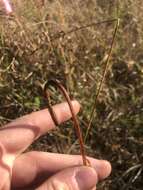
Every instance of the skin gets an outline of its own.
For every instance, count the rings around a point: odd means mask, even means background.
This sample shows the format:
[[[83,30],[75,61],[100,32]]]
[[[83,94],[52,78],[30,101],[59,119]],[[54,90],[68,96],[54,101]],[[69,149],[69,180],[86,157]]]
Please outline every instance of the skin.
[[[0,184],[0,190],[35,190],[33,189],[40,190],[87,190],[96,189],[96,185],[99,181],[104,179],[110,174],[111,170],[111,166],[109,162],[103,160],[99,160],[92,158],[87,158],[90,160],[92,167],[88,167],[82,166],[82,161],[81,156],[73,155],[56,154],[52,153],[40,152],[34,151],[23,153],[34,141],[42,135],[55,128],[54,123],[47,109],[45,109],[40,111],[29,114],[17,119],[10,123],[0,129]],[[53,107],[57,117],[59,123],[64,122],[71,118],[70,110],[67,103],[61,103]],[[76,100],[72,102],[76,114],[79,112],[80,106]]]

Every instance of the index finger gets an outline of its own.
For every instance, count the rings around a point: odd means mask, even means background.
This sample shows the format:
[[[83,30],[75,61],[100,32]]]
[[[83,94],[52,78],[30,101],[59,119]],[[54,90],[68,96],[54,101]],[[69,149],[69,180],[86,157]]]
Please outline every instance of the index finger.
[[[5,148],[7,152],[18,154],[22,152],[37,138],[50,130],[55,128],[55,125],[48,110],[49,109],[43,109],[45,110],[38,111],[24,116],[16,120],[15,120],[11,123],[7,124],[7,125],[0,129],[0,141]],[[71,118],[71,115],[69,107],[67,103],[62,103],[57,105],[53,106],[54,111],[56,115],[59,124]],[[78,113],[80,107],[78,102],[76,101],[72,101],[73,107],[76,114]]]

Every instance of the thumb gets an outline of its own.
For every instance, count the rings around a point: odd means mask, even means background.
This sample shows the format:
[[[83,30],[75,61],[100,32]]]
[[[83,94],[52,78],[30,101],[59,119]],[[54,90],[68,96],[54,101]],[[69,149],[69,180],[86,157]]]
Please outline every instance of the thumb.
[[[39,187],[35,190],[90,190],[94,187],[96,186],[98,179],[97,180],[97,175],[96,171],[92,168],[90,167],[83,166],[79,167],[70,168],[63,170],[50,178]]]

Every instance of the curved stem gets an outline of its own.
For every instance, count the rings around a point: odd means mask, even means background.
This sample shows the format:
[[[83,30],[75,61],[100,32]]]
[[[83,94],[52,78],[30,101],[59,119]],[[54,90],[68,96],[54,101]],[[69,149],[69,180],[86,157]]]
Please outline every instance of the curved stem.
[[[89,166],[89,162],[86,158],[85,150],[83,140],[82,134],[79,124],[78,120],[74,112],[73,106],[72,105],[71,100],[66,90],[61,83],[57,80],[52,80],[48,81],[45,85],[44,90],[45,91],[48,102],[48,107],[52,118],[56,126],[58,125],[58,121],[55,113],[53,109],[51,104],[49,92],[48,90],[49,86],[51,86],[58,87],[58,88],[62,93],[68,104],[71,112],[74,125],[74,126],[76,133],[77,136],[80,144],[80,150],[82,157],[83,161],[83,165],[87,166],[88,164]]]

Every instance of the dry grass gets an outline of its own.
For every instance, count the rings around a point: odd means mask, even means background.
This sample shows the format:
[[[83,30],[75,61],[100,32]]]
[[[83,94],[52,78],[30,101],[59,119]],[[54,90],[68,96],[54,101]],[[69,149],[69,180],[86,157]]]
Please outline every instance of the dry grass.
[[[41,86],[47,79],[56,78],[60,78],[72,95],[79,100],[82,105],[82,112],[80,115],[81,124],[85,133],[85,124],[89,116],[99,82],[110,45],[114,28],[114,24],[107,24],[95,26],[78,31],[56,39],[56,37],[74,28],[79,27],[94,22],[120,17],[121,21],[116,42],[111,60],[111,64],[101,93],[98,101],[96,114],[90,134],[87,143],[87,150],[89,155],[110,160],[113,166],[112,176],[99,185],[99,189],[109,190],[138,190],[142,189],[143,183],[142,175],[143,147],[143,95],[142,91],[143,87],[143,1],[141,0],[110,1],[102,0],[69,1],[65,0],[55,1],[45,1],[45,6],[39,8],[40,4],[35,4],[33,0],[29,1],[24,1],[19,4],[17,0],[13,0],[15,15],[11,17],[7,17],[1,13],[0,20],[0,123],[2,124],[32,111],[39,110],[46,106],[46,102],[43,98]],[[47,135],[41,138],[32,148],[37,149],[56,152],[58,151],[66,153],[78,153],[79,146],[75,139],[69,123],[65,127],[53,135]],[[60,99],[57,93],[54,99]]]

